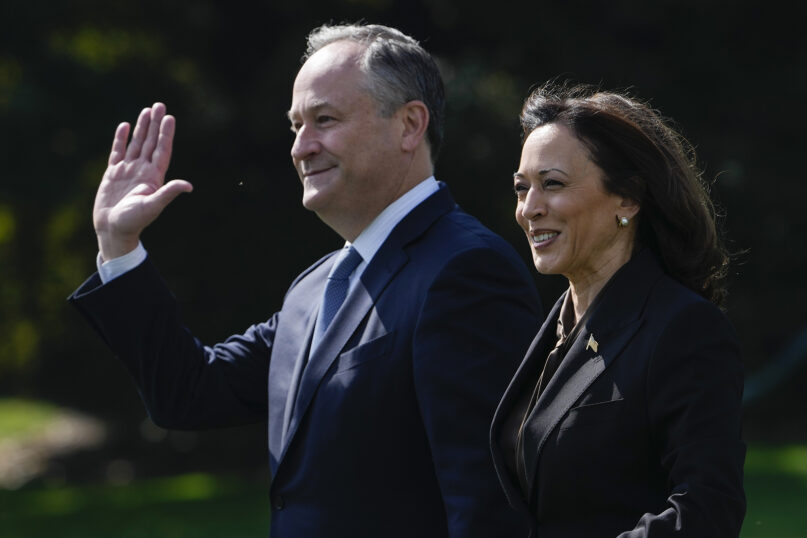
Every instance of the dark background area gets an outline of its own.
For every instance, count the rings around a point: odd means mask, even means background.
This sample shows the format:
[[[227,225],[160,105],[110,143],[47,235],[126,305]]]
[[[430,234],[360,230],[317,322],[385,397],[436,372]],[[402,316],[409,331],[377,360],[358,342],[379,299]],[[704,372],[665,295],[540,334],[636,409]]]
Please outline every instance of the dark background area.
[[[322,23],[364,20],[395,26],[421,41],[437,58],[446,81],[448,97],[446,142],[436,170],[437,178],[448,183],[460,205],[515,245],[530,265],[528,249],[513,217],[512,172],[517,168],[520,148],[517,114],[531,87],[555,77],[631,91],[673,119],[696,148],[716,202],[725,212],[724,228],[732,250],[739,253],[732,267],[727,312],[739,332],[749,381],[771,369],[805,327],[807,285],[804,281],[807,185],[804,179],[804,99],[807,94],[805,4],[779,5],[775,2],[501,2],[481,4],[442,1],[342,0],[283,0],[274,2],[154,1],[126,2],[29,2],[2,0],[0,4],[0,367],[0,395],[42,399],[98,417],[110,426],[109,458],[133,461],[137,473],[266,463],[263,425],[197,434],[154,431],[124,369],[64,299],[93,271],[97,248],[90,218],[94,193],[104,169],[116,124],[135,120],[140,109],[159,99],[178,120],[170,177],[190,180],[196,189],[173,203],[142,239],[182,306],[188,326],[205,342],[213,343],[269,317],[280,305],[285,290],[296,274],[342,241],[300,205],[301,188],[289,156],[292,139],[286,114],[307,31]],[[807,440],[802,400],[807,366],[799,357],[773,389],[747,405],[745,435],[752,442],[786,442]],[[98,454],[77,455],[62,471],[71,478],[92,478],[101,468]],[[562,277],[535,277],[547,308],[565,287]]]

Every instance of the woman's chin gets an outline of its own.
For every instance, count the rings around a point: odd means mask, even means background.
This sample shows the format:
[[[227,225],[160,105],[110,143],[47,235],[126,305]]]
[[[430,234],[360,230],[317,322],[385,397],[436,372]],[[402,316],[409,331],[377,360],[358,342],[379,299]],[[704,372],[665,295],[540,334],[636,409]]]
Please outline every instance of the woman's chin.
[[[556,264],[548,260],[534,258],[534,265],[537,272],[543,275],[548,275],[559,274]]]

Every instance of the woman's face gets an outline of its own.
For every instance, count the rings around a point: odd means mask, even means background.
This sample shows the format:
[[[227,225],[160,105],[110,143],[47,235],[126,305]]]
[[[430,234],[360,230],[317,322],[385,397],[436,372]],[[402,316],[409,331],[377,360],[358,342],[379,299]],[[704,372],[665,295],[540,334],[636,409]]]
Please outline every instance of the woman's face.
[[[603,185],[603,171],[590,159],[588,150],[564,124],[547,124],[534,130],[525,141],[518,171],[514,175],[514,186],[517,197],[516,219],[526,235],[531,248],[536,269],[543,274],[562,274],[572,282],[584,284],[589,280],[599,277],[608,278],[629,259],[632,250],[635,226],[634,220],[625,228],[618,227],[616,217],[634,217],[638,211],[638,206],[630,201],[606,192]]]

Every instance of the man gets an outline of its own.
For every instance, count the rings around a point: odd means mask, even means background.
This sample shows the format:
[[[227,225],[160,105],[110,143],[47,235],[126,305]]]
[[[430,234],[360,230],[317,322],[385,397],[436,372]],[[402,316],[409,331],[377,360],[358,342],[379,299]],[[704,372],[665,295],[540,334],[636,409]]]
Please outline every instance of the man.
[[[154,422],[169,428],[198,428],[268,419],[273,537],[285,538],[393,538],[522,536],[526,530],[499,488],[487,448],[488,425],[499,399],[541,320],[539,301],[528,271],[510,246],[456,206],[446,187],[433,178],[433,162],[441,143],[443,86],[433,59],[413,39],[387,26],[323,26],[309,35],[309,48],[294,85],[289,117],[296,137],[290,153],[303,184],[303,204],[346,240],[346,249],[321,258],[292,283],[279,313],[214,347],[205,347],[182,326],[176,304],[139,243],[140,233],[175,196],[192,188],[186,181],[163,182],[170,158],[174,121],[161,103],[143,111],[127,147],[128,124],[119,125],[93,210],[99,245],[99,270],[70,297],[131,371]]]

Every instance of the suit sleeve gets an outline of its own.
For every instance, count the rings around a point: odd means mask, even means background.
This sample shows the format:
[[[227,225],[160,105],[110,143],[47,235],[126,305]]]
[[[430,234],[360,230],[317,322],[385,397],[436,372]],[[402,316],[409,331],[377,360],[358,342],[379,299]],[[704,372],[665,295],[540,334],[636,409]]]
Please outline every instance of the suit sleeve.
[[[265,420],[267,411],[267,390],[266,383],[271,347],[278,318],[277,314],[265,323],[252,326],[244,333],[212,347],[204,346],[181,322],[178,304],[148,258],[138,267],[103,285],[96,273],[68,299],[88,321],[125,365],[133,378],[150,416],[155,423],[165,428],[192,429],[241,424]]]
[[[429,291],[419,319],[413,344],[415,388],[446,510],[450,536],[454,538],[526,536],[526,526],[520,515],[509,506],[494,471],[487,438],[490,423],[499,400],[541,321],[540,302],[526,269],[493,250],[482,249],[467,252],[453,259],[436,278]]]
[[[742,482],[745,447],[741,440],[741,405],[743,385],[743,370],[736,336],[727,319],[713,304],[700,302],[680,313],[670,324],[657,343],[648,374],[647,395],[652,436],[668,478],[669,492],[666,511],[656,514],[645,514],[632,531],[621,534],[623,538],[651,538],[687,536],[735,537],[739,534],[745,512],[745,499]]]

